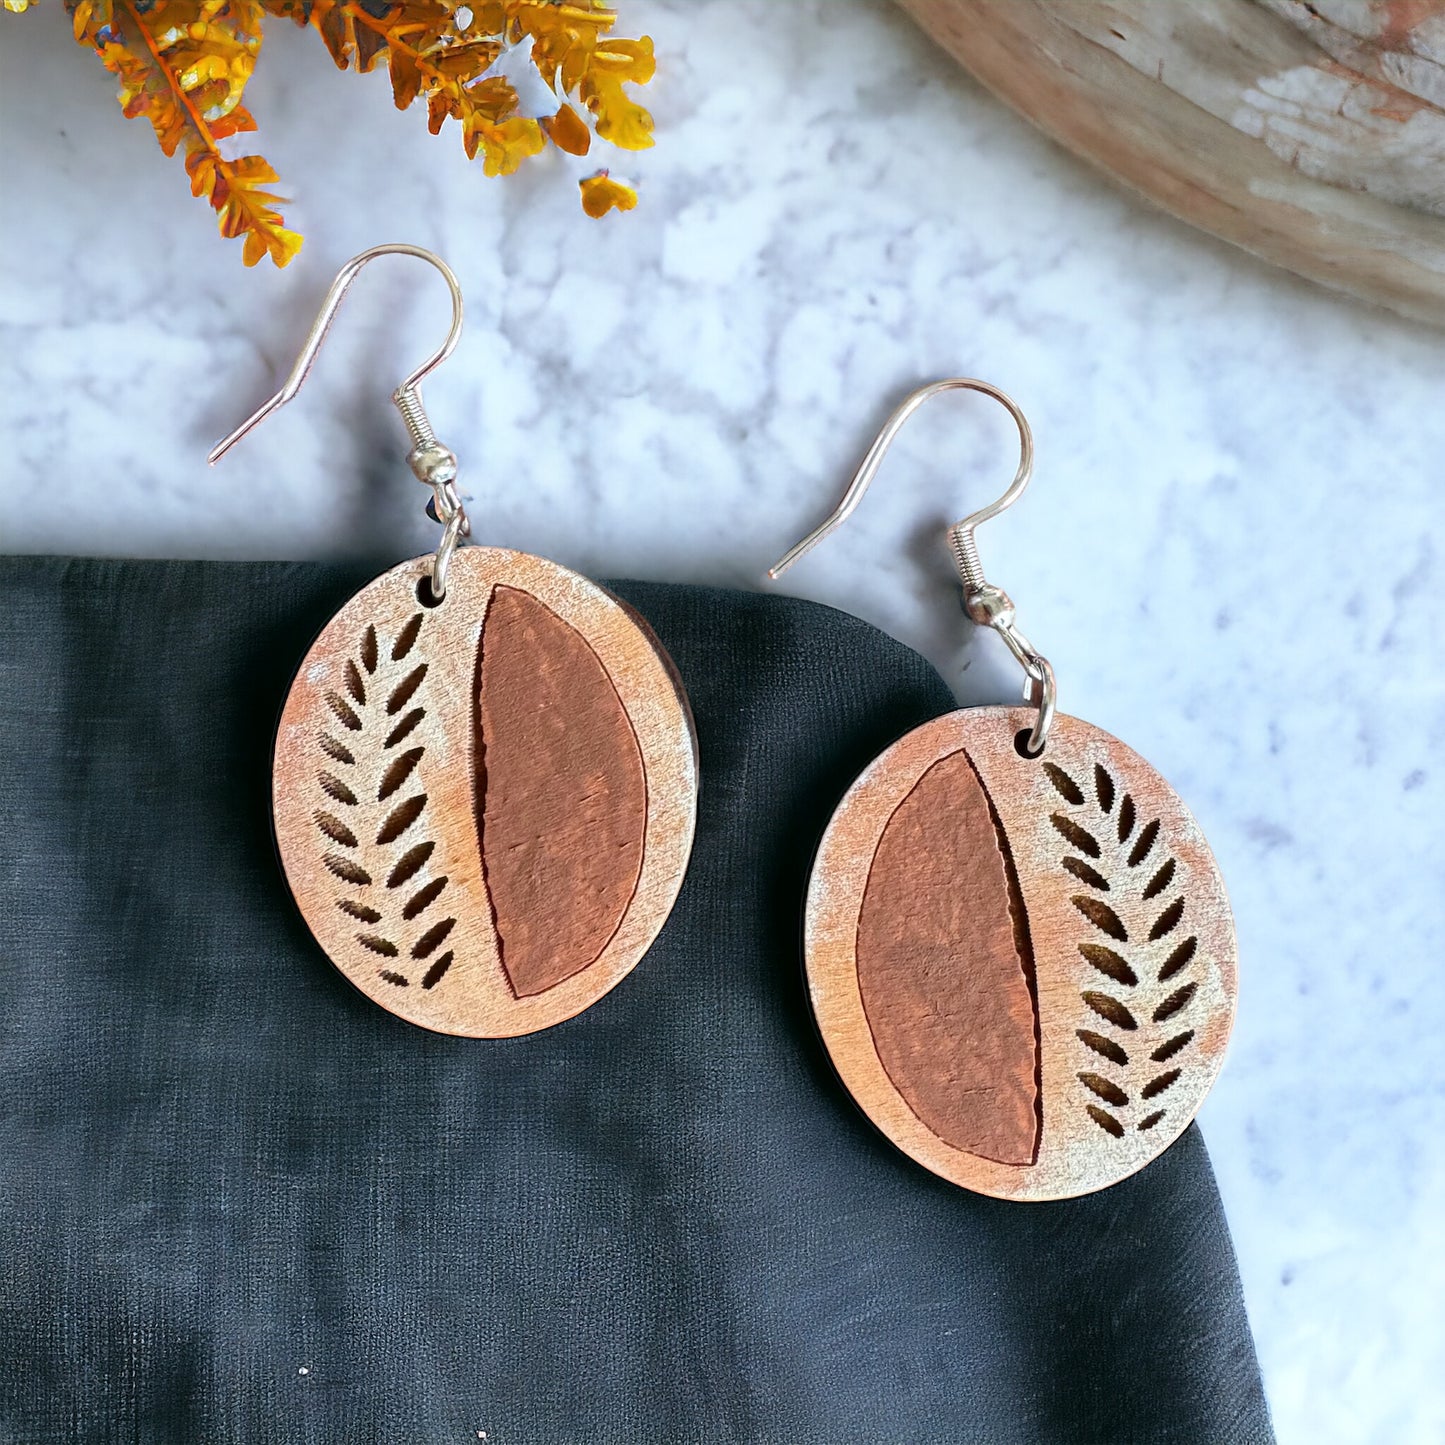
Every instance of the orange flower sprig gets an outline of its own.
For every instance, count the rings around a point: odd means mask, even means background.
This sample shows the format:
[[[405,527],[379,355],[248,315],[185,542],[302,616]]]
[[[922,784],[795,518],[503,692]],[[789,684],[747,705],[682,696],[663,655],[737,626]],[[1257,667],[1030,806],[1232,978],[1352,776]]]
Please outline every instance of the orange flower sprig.
[[[224,236],[244,238],[243,263],[254,266],[264,255],[282,267],[300,250],[302,236],[285,228],[277,195],[267,189],[280,179],[260,154],[227,160],[219,142],[257,127],[241,100],[261,49],[263,20],[269,15],[316,31],[338,67],[366,73],[387,62],[395,105],[403,110],[425,96],[430,131],[437,134],[448,119],[458,120],[469,159],[481,152],[485,175],[508,175],[549,144],[576,157],[589,154],[594,134],[620,149],[637,150],[652,146],[652,118],[624,89],[650,82],[655,69],[652,41],[611,36],[616,14],[595,0],[276,0],[66,0],[77,42],[90,47],[117,78],[123,114],[150,119],[166,156],[182,148],[193,194],[210,201]],[[515,55],[529,60],[559,103],[553,115],[534,117],[522,114],[518,93],[498,63]],[[603,169],[579,182],[583,208],[591,217],[635,207],[637,193]],[[6,10],[25,11],[35,0],[2,0]]]

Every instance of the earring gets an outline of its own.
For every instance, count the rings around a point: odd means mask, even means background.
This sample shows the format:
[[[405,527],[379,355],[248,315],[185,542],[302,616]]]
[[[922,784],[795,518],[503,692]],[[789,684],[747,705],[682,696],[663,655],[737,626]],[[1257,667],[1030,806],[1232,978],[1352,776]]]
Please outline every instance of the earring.
[[[1190,1123],[1220,1070],[1236,1006],[1236,942],[1225,889],[1200,829],[1177,795],[1148,763],[1099,728],[1056,712],[1054,671],[1018,629],[1010,597],[984,579],[975,529],[1016,502],[1032,475],[1033,443],[1026,417],[1005,393],[977,379],[953,378],[921,388],[900,405],[871,447],[835,512],[770,570],[774,578],[851,515],[901,426],[927,399],[950,389],[970,389],[1001,402],[1018,426],[1022,461],[1002,497],[948,528],[969,618],[998,632],[1026,673],[1028,708],[974,707],[951,712],[915,729],[883,752],[852,785],[833,815],[816,855],[806,901],[805,948],[808,987],[820,1032],[843,1083],[874,1124],[906,1154],[949,1181],[996,1198],[1033,1201],[1071,1197],[1116,1184],[1160,1154]]]
[[[444,528],[435,554],[406,561],[368,584],[328,623],[307,654],[285,702],[275,743],[272,790],[275,831],[285,876],[307,925],[332,962],[369,998],[410,1022],[441,1033],[494,1038],[530,1033],[574,1016],[611,990],[646,953],[674,904],[690,854],[696,816],[697,754],[691,714],[675,668],[643,619],[592,581],[542,558],[500,548],[458,546],[471,530],[455,485],[457,458],[438,442],[422,404],[419,384],[458,344],[464,307],[456,276],[436,255],[415,246],[384,244],[357,255],[339,272],[286,385],[210,453],[211,463],[300,389],[349,284],[369,261],[387,253],[411,256],[435,266],[450,287],[453,323],[445,342],[392,395],[413,441],[408,464],[434,494],[427,510]]]

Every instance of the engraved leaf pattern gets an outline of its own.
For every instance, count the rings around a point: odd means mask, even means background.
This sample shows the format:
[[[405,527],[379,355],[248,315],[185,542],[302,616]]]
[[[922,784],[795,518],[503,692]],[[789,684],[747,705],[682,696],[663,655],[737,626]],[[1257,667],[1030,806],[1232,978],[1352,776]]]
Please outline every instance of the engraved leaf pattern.
[[[457,922],[444,905],[449,879],[432,868],[435,845],[427,826],[428,799],[423,780],[425,747],[406,741],[424,717],[427,665],[416,648],[424,620],[418,612],[393,639],[384,639],[369,624],[358,639],[355,653],[322,692],[329,718],[317,737],[315,826],[321,861],[336,881],[335,907],[355,923],[354,943],[375,958],[378,976],[396,987],[434,988],[443,980],[455,957],[445,945]]]
[[[1136,800],[1104,766],[1096,763],[1091,776],[1073,776],[1049,762],[1045,770],[1060,805],[1049,817],[1063,849],[1059,862],[1074,890],[1069,896],[1082,924],[1077,948],[1090,976],[1081,998],[1076,1077],[1079,1108],[1113,1139],[1156,1127],[1168,1114],[1171,1090],[1190,1067],[1193,1038],[1191,1008],[1198,982],[1188,976],[1198,950],[1198,936],[1189,932],[1189,902],[1179,864],[1161,840],[1160,820],[1142,817]]]

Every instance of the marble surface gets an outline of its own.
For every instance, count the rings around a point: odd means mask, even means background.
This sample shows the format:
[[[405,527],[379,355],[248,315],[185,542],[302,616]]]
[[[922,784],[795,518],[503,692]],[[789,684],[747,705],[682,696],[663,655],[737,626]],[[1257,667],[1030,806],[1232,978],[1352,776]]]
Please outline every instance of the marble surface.
[[[917,382],[963,371],[1000,383],[1026,406],[1038,438],[1038,479],[1020,506],[980,534],[986,567],[1019,601],[1021,623],[1057,665],[1064,707],[1118,734],[1164,771],[1200,818],[1231,886],[1241,939],[1243,998],[1230,1061],[1201,1118],[1229,1213],[1280,1440],[1295,1445],[1444,1439],[1445,1108],[1442,1104],[1442,698],[1445,338],[1301,283],[1153,212],[1052,146],[964,79],[882,0],[624,0],[624,19],[655,35],[663,67],[650,93],[660,144],[614,166],[641,186],[640,208],[595,224],[579,212],[573,165],[556,156],[499,183],[390,102],[385,78],[339,75],[309,35],[275,26],[250,95],[308,246],[289,271],[244,270],[143,123],[120,119],[109,77],[71,43],[56,4],[2,22],[4,280],[0,280],[1,543],[7,550],[227,557],[406,556],[433,545],[387,393],[444,329],[444,288],[405,260],[379,264],[356,289],[303,396],[209,473],[204,450],[279,384],[330,275],[352,252],[391,238],[437,247],[459,271],[471,308],[463,345],[426,389],[440,435],[457,449],[478,534],[593,573],[759,586],[765,565],[826,510],[890,405]],[[1005,654],[963,627],[939,527],[1004,485],[1014,465],[1007,418],[980,398],[943,399],[912,423],[854,522],[786,578],[789,588],[863,615],[932,657],[968,700],[1011,700],[1018,684]]]

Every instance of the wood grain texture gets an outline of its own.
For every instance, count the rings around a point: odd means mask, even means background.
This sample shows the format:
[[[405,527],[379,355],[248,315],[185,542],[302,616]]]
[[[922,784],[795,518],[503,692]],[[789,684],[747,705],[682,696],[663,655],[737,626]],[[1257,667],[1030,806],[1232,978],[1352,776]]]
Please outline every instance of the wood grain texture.
[[[674,903],[690,853],[696,814],[697,762],[692,720],[671,663],[648,628],[625,606],[585,578],[527,554],[477,547],[456,553],[444,603],[426,608],[417,594],[431,558],[417,558],[381,576],[350,600],[311,647],[287,699],[276,740],[272,800],[278,844],[288,882],[311,932],[344,975],[371,998],[415,1025],[467,1037],[505,1037],[535,1031],[574,1016],[615,987],[648,949]]]
[[[1115,739],[1076,718],[1057,716],[1043,759],[1021,757],[1014,739],[1034,722],[1029,709],[976,708],[937,718],[894,744],[862,774],[836,810],[816,857],[807,900],[805,942],[809,990],[822,1035],[843,1082],[875,1124],[899,1147],[939,1175],[978,1192],[1020,1201],[1070,1197],[1117,1183],[1163,1151],[1193,1118],[1222,1064],[1237,997],[1235,940],[1227,896],[1200,829],[1177,796],[1148,764]],[[1032,1163],[1001,1157],[997,1147],[961,1145],[940,1098],[995,1069],[1015,1082],[997,1091],[1008,1111],[1026,1070],[1037,1067],[1040,1125]],[[970,999],[975,956],[984,945],[998,950],[992,978],[1010,987],[1026,960],[1031,966],[1037,1037],[1000,1027],[998,1003]],[[905,1088],[900,1086],[895,1044],[878,1030],[879,1008],[863,996],[910,963],[928,976],[900,988],[899,1013],[918,1016]],[[928,827],[893,831],[928,778],[963,783],[955,798],[926,795]],[[865,914],[886,899],[929,920],[887,925]],[[941,907],[948,883],[935,852],[950,851],[958,897]],[[1021,902],[1023,915],[1006,934],[999,913],[1010,895]],[[892,931],[919,943],[910,956],[890,951]],[[961,987],[954,999],[939,996],[938,981],[951,975]],[[1009,891],[1001,893],[995,857],[1012,869]],[[1004,1120],[1003,1135],[1018,1144],[1017,1124]],[[986,815],[973,795],[970,774],[988,803]],[[932,1049],[934,1079],[921,1081]]]
[[[529,594],[514,587],[497,586],[488,608],[479,651],[478,731],[481,747],[474,771],[483,859],[505,973],[519,997],[540,994],[595,962],[621,922],[640,876],[647,812],[647,790],[641,753],[621,698],[598,656],[580,633]]]
[[[985,792],[965,753],[956,752],[935,762],[904,797],[882,831],[867,879],[858,922],[857,961],[860,996],[879,1059],[909,1106],[932,1131],[953,1147],[1003,1163],[1028,1164],[1035,1158],[1039,1135],[1036,1025],[1027,930],[1015,927],[1013,890]]]
[[[917,22],[989,88],[1058,141],[1182,218],[1315,281],[1360,295],[1432,325],[1445,324],[1445,0],[1191,0],[1185,5],[1133,0],[898,0]]]

